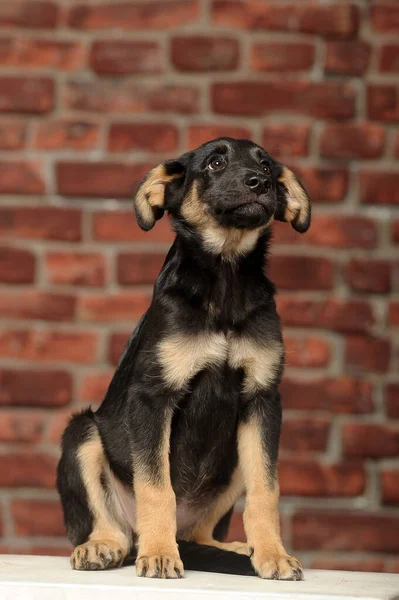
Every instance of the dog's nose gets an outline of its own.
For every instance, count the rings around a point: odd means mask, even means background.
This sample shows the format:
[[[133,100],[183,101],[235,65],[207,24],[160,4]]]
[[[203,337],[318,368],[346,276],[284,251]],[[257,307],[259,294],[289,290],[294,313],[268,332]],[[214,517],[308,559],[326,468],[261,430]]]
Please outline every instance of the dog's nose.
[[[259,193],[264,193],[269,189],[270,185],[269,180],[267,177],[259,175],[250,174],[245,177],[244,181],[245,185],[255,192]]]

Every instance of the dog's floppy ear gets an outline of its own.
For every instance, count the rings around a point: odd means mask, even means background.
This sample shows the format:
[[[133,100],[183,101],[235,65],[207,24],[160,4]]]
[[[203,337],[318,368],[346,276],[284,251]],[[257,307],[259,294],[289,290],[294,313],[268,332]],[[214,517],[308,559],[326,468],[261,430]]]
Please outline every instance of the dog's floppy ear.
[[[290,222],[294,229],[302,233],[309,229],[311,218],[311,207],[308,195],[302,184],[293,172],[283,165],[281,172],[278,178],[277,193],[278,206],[275,218],[282,221]]]
[[[185,170],[184,160],[180,159],[173,159],[160,164],[149,171],[139,184],[133,203],[135,215],[138,223],[141,228],[146,231],[150,230],[154,225],[156,220],[160,219],[163,215],[165,210],[165,202],[166,186],[176,179],[183,177]]]

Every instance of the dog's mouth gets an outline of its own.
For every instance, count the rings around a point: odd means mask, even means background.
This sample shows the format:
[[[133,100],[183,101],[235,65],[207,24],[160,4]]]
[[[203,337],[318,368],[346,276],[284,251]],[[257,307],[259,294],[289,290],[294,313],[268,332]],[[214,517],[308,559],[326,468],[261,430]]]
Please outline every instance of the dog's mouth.
[[[215,216],[221,225],[232,227],[252,229],[264,225],[270,218],[272,214],[272,208],[269,202],[260,198],[254,200],[237,202],[233,205],[222,207],[215,211]]]

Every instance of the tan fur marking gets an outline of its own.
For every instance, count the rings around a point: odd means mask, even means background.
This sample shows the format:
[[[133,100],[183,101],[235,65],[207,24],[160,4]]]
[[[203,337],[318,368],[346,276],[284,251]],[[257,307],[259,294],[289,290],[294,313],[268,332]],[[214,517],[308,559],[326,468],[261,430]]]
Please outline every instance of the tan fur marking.
[[[272,223],[273,218],[264,226],[251,230],[221,227],[209,213],[206,206],[199,198],[197,183],[195,181],[189,193],[184,200],[181,211],[183,216],[189,224],[197,228],[202,236],[205,247],[210,251],[216,254],[220,254],[227,259],[231,259],[237,256],[245,254],[254,248],[261,232]]]
[[[215,364],[221,364],[226,360],[228,346],[226,338],[222,333],[218,334],[215,333],[205,334],[189,335],[177,334],[166,338],[158,344],[158,354],[159,360],[163,368],[164,377],[167,383],[174,389],[181,389],[194,375],[207,366]]]
[[[229,366],[236,369],[243,368],[245,373],[244,386],[244,391],[248,393],[253,392],[260,388],[265,388],[274,382],[284,351],[283,344],[277,341],[261,344],[252,339],[236,337],[231,337],[229,344],[229,355],[228,360]]]
[[[285,220],[289,222],[297,220],[299,224],[305,223],[309,215],[309,200],[305,192],[297,180],[295,176],[287,167],[283,167],[282,173],[279,180],[285,187],[287,191],[286,202],[287,200],[287,205],[285,213]]]
[[[170,466],[169,459],[172,410],[165,417],[164,434],[159,450],[158,462],[160,473],[159,482],[153,483],[147,475],[145,466],[141,463],[139,458],[133,458],[134,482],[134,491],[136,502],[136,528],[138,535],[138,556],[136,567],[138,575],[150,577],[177,577],[183,575],[183,565],[180,559],[176,538],[176,500],[170,479]]]
[[[243,517],[248,546],[254,551],[251,559],[255,569],[261,577],[268,578],[276,577],[283,579],[301,579],[300,566],[296,559],[287,555],[280,536],[279,511],[278,507],[279,499],[279,488],[277,479],[273,479],[267,474],[268,465],[264,463],[266,459],[260,431],[260,424],[254,418],[250,422],[238,424],[238,445],[239,463],[242,469],[246,490],[246,505]]]
[[[110,469],[104,453],[99,433],[94,430],[91,438],[82,445],[77,453],[82,477],[88,497],[88,503],[94,518],[93,530],[89,537],[89,541],[76,548],[71,558],[72,566],[77,569],[85,569],[84,565],[97,564],[97,568],[106,568],[110,566],[115,566],[116,562],[120,563],[127,554],[130,546],[130,541],[128,535],[122,531],[121,525],[116,520],[110,503],[107,502],[101,482],[101,475]],[[106,556],[103,562],[99,556]]]
[[[145,223],[149,224],[153,223],[154,219],[153,207],[163,207],[164,203],[165,190],[165,186],[173,180],[180,176],[180,174],[167,175],[164,165],[161,164],[151,170],[146,179],[138,190],[135,199],[136,209]]]
[[[181,537],[182,539],[231,551],[234,551],[241,554],[248,554],[248,549],[247,544],[240,542],[223,543],[218,541],[213,538],[213,532],[215,527],[219,521],[235,503],[244,491],[244,484],[241,470],[238,466],[234,472],[227,488],[215,499],[201,516],[197,523]]]

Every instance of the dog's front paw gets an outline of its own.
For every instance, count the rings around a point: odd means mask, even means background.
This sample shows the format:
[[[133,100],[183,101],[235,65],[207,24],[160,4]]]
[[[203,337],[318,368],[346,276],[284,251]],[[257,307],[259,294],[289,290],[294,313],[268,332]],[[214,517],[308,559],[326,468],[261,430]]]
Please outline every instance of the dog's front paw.
[[[160,555],[153,555],[147,556],[139,556],[136,561],[136,569],[137,575],[141,577],[162,578],[180,578],[184,577],[184,568],[182,562],[178,556]]]
[[[256,551],[252,553],[251,561],[255,570],[259,576],[265,579],[295,580],[298,581],[303,579],[303,574],[301,566],[299,562],[296,558],[286,555],[265,555]]]

